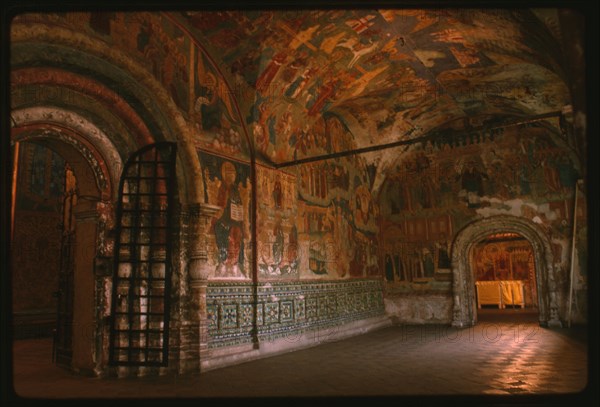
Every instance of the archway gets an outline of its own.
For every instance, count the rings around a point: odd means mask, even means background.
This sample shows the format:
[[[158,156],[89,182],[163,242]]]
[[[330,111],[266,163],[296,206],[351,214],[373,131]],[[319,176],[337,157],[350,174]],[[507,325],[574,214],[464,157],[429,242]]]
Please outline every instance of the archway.
[[[154,78],[135,62],[101,42],[95,41],[93,46],[80,48],[81,43],[69,44],[73,33],[56,38],[56,29],[46,31],[49,38],[35,36],[24,26],[12,24],[15,42],[11,44],[11,117],[13,125],[11,141],[15,143],[33,139],[58,153],[70,163],[77,178],[81,196],[85,196],[74,209],[77,245],[75,260],[86,280],[74,288],[75,295],[83,298],[84,306],[74,306],[81,319],[72,323],[80,345],[73,343],[74,353],[71,368],[99,375],[112,374],[108,361],[109,322],[113,265],[114,219],[119,181],[124,161],[133,153],[147,145],[162,141],[177,142],[177,206],[176,222],[183,222],[191,206],[201,202],[204,196],[202,184],[197,181],[202,174],[193,141],[193,132],[166,92]],[[190,301],[185,263],[177,263],[176,277],[172,286],[173,295],[180,299],[172,309],[174,316],[179,312],[179,304]],[[172,348],[171,359],[178,360],[194,346],[193,340],[183,346]],[[187,243],[177,226],[176,250],[181,254],[187,252]],[[179,338],[182,324],[173,324],[171,338]],[[177,363],[171,363],[170,367],[177,369]]]
[[[12,227],[11,241],[12,309],[13,334],[15,339],[38,337],[49,337],[55,327],[56,319],[56,293],[58,282],[61,247],[61,210],[65,185],[66,162],[59,154],[35,142],[23,142],[14,145],[13,154],[15,165],[13,172],[13,185],[11,217]]]
[[[182,260],[176,262],[172,290],[175,305],[171,309],[172,314],[178,317],[172,325],[170,336],[178,346],[171,347],[169,369],[184,371],[198,369],[198,350],[200,338],[206,338],[207,317],[205,303],[206,275],[200,270],[207,256],[203,236],[206,213],[203,173],[197,151],[198,131],[191,117],[195,98],[193,76],[195,69],[191,69],[180,87],[178,82],[172,82],[172,70],[168,67],[154,72],[148,69],[147,62],[160,66],[161,55],[137,54],[123,44],[116,44],[105,35],[97,36],[94,30],[82,30],[78,24],[56,24],[56,19],[37,16],[30,21],[27,17],[15,19],[11,25],[11,113],[17,128],[25,123],[56,124],[60,127],[78,131],[88,143],[104,156],[113,185],[110,204],[115,204],[121,165],[130,155],[147,145],[164,141],[177,143],[177,195],[174,216],[177,230],[173,257]],[[102,338],[108,338],[106,318],[112,310],[102,305],[110,303],[111,263],[103,260],[105,265],[93,264],[96,277],[94,296],[103,298],[96,310],[94,332],[85,335],[97,337],[96,354],[102,354]],[[162,29],[148,31],[150,43],[164,44],[162,25],[166,15],[157,18],[139,15],[149,23],[159,22]],[[188,72],[203,51],[190,44],[181,55],[187,58],[190,51],[190,64],[185,63],[176,74]],[[245,123],[233,92],[228,92],[229,97],[233,98],[232,106],[248,139]],[[113,374],[105,362],[96,365],[98,374]],[[87,25],[86,17],[73,14],[58,17],[68,22],[72,17]],[[183,96],[179,91],[190,84],[190,93]],[[219,74],[219,83],[229,88],[227,80]],[[180,40],[196,42],[186,34]],[[173,56],[165,48],[167,60]],[[202,333],[189,334],[198,328]],[[110,144],[117,149],[104,148]],[[114,35],[116,26],[111,23]],[[113,150],[115,156],[106,153]]]
[[[534,255],[532,246],[523,236],[512,232],[497,232],[488,236],[474,246],[472,255],[471,264],[476,287],[477,307],[477,321],[504,319],[534,320],[538,318],[538,301]]]
[[[27,200],[16,202],[14,218],[12,263],[13,285],[13,308],[17,313],[15,317],[29,314],[33,319],[23,327],[43,337],[54,331],[53,356],[58,364],[70,368],[93,370],[93,362],[87,344],[92,338],[93,330],[94,300],[94,276],[88,266],[93,265],[96,250],[81,250],[75,251],[75,247],[91,248],[97,241],[97,226],[96,205],[100,200],[98,191],[94,194],[82,194],[95,188],[95,182],[85,178],[90,172],[82,169],[76,159],[77,155],[70,147],[56,142],[46,142],[42,139],[19,142],[21,166],[15,192],[19,199],[41,186],[40,190],[53,189],[51,196],[52,206],[34,205],[27,208]],[[22,332],[20,337],[29,337],[32,333]],[[34,245],[26,244],[30,238]],[[18,283],[23,280],[27,280],[25,285]],[[80,176],[77,184],[75,173]],[[39,311],[39,304],[46,306]]]
[[[508,215],[498,215],[478,220],[465,226],[457,235],[452,246],[453,300],[453,312],[452,325],[458,327],[473,326],[477,321],[477,308],[474,277],[472,260],[474,248],[488,236],[498,232],[512,233],[520,235],[530,243],[533,250],[536,273],[536,287],[538,296],[539,316],[540,325],[561,326],[558,311],[558,293],[556,283],[555,272],[552,261],[552,252],[549,239],[543,230],[536,224],[526,219]]]
[[[39,296],[55,307],[54,325],[56,362],[75,371],[92,373],[102,356],[97,352],[97,311],[101,308],[102,300],[97,294],[98,281],[102,279],[103,259],[108,259],[109,254],[107,236],[112,215],[112,204],[113,176],[108,169],[106,158],[102,152],[73,126],[65,127],[52,123],[34,121],[16,113],[11,137],[14,144],[14,157],[19,158],[18,151],[36,150],[41,157],[53,157],[41,159],[14,160],[14,174],[19,176],[19,162],[31,164],[40,161],[39,170],[45,185],[54,185],[55,204],[51,216],[45,216],[53,222],[56,233],[48,238],[54,242],[46,252],[46,261],[54,263],[43,268],[38,263],[32,266],[35,275],[43,274],[53,282],[39,289]],[[13,223],[13,242],[26,239],[27,232],[20,223]],[[17,249],[12,252],[13,277],[19,273],[18,263],[27,253]],[[14,178],[13,197],[19,188],[32,190],[21,173],[21,179]],[[105,143],[101,148],[110,148],[117,159],[114,164],[120,165],[120,159],[113,145]],[[34,228],[28,232],[37,239],[43,238],[43,233]],[[45,219],[34,206],[32,213],[40,219]],[[31,178],[32,174],[29,168],[25,175]],[[47,299],[54,293],[55,299]],[[18,286],[13,288],[18,294]],[[35,285],[35,277],[31,283]]]

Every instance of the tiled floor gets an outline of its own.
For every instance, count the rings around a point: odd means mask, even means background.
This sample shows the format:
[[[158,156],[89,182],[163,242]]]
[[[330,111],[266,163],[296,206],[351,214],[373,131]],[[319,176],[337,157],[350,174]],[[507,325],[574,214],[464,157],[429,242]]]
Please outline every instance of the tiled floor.
[[[587,336],[584,327],[545,329],[536,324],[534,315],[507,309],[504,313],[490,311],[481,317],[476,327],[459,330],[444,326],[395,326],[348,339],[282,355],[207,372],[202,375],[135,379],[104,379],[80,377],[52,365],[50,361],[51,343],[48,339],[19,340],[14,343],[14,370],[15,390],[20,396],[51,398],[117,398],[146,397],[150,398],[247,397],[395,396],[412,395],[485,395],[558,394],[580,391],[587,383]]]

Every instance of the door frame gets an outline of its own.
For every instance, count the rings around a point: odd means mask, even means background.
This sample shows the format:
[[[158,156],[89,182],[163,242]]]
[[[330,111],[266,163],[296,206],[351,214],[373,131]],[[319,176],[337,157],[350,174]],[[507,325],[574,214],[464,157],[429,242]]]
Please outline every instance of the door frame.
[[[477,311],[474,275],[472,268],[472,255],[474,246],[490,235],[499,231],[517,233],[524,237],[532,246],[534,255],[539,308],[539,323],[543,326],[562,327],[559,312],[560,295],[556,282],[556,271],[553,264],[553,254],[550,239],[540,226],[524,218],[508,215],[496,215],[477,220],[467,225],[457,233],[453,243],[451,252],[453,281],[452,293],[453,297],[453,305],[452,326],[459,327],[473,326],[477,321]]]

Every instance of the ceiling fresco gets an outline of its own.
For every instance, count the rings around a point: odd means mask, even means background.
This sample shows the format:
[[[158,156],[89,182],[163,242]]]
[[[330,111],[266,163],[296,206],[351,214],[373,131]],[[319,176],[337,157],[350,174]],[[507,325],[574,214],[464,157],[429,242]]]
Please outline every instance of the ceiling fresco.
[[[325,117],[334,117],[354,135],[354,148],[389,142],[427,133],[455,119],[480,115],[527,116],[558,110],[568,102],[568,92],[563,80],[554,14],[538,10],[539,19],[531,10],[465,10],[349,10],[184,12],[176,16],[217,58],[222,69],[231,81],[254,91],[255,97],[251,99],[246,120],[255,138],[257,152],[262,159],[276,163],[307,156],[307,151],[296,146],[309,132],[318,133],[322,126],[318,123]]]
[[[162,85],[193,131],[195,145],[200,149],[248,161],[253,151],[261,163],[275,166],[296,160],[410,139],[435,133],[459,134],[474,127],[500,125],[505,121],[559,111],[571,103],[564,66],[566,59],[561,52],[563,39],[556,11],[538,9],[498,10],[494,9],[412,10],[348,10],[253,10],[108,13],[63,13],[21,16],[14,21],[33,27],[40,22],[72,30],[108,44],[138,62]],[[362,155],[372,170],[372,193],[383,183],[387,172],[396,168],[407,148],[380,151]],[[69,59],[74,67],[80,63],[76,56],[60,54],[60,48],[56,47],[48,61]],[[119,91],[127,85],[109,84]]]

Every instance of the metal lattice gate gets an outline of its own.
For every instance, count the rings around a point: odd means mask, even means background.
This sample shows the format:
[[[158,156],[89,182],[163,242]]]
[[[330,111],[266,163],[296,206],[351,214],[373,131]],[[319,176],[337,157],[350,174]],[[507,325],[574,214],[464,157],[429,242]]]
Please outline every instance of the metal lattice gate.
[[[171,240],[173,203],[176,190],[175,166],[176,160],[176,145],[172,143],[157,143],[143,148],[130,157],[125,166],[120,184],[115,245],[115,253],[111,313],[111,331],[109,353],[109,364],[114,365],[139,366],[167,366],[168,359],[171,269]]]

